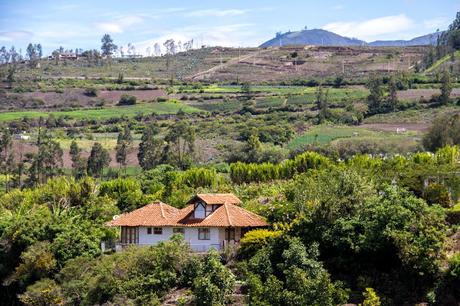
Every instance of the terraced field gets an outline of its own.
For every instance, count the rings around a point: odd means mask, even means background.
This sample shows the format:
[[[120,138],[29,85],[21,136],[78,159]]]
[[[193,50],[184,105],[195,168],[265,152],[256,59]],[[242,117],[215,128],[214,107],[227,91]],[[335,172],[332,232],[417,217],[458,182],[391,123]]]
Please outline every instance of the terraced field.
[[[201,112],[203,110],[178,102],[170,102],[140,103],[133,106],[118,106],[95,109],[86,109],[67,111],[22,111],[6,112],[0,113],[0,121],[7,121],[18,120],[22,118],[34,118],[45,117],[51,114],[57,117],[62,116],[73,119],[89,119],[87,120],[96,119],[107,119],[124,116],[133,117],[139,114],[150,114],[154,113],[159,115],[164,114],[176,114],[180,111],[187,113]]]

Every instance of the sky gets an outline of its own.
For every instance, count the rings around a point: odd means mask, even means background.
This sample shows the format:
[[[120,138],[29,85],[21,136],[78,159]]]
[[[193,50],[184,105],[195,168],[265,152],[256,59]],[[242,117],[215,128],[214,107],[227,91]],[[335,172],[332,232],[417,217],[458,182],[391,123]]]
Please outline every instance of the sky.
[[[29,42],[42,44],[45,55],[60,46],[69,49],[99,49],[101,36],[106,33],[110,34],[116,45],[124,46],[131,42],[136,48],[137,53],[144,54],[157,42],[161,45],[169,38],[183,42],[194,39],[195,47],[203,45],[216,46],[257,46],[274,36],[276,32],[296,31],[306,28],[321,28],[349,37],[357,38],[367,41],[395,39],[407,39],[434,32],[438,29],[446,29],[460,9],[460,0],[396,0],[374,1],[340,0],[303,1],[255,0],[210,1],[146,0],[113,1],[97,0],[62,1],[44,0],[0,0],[0,46],[15,46],[24,50]]]

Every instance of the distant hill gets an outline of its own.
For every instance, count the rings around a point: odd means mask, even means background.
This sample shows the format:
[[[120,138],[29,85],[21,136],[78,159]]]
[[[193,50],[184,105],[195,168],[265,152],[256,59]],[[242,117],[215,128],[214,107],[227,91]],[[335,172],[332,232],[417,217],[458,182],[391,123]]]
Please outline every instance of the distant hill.
[[[383,41],[376,41],[369,43],[369,45],[374,46],[406,46],[427,45],[435,45],[437,42],[438,37],[442,35],[443,32],[437,32],[435,33],[429,34],[411,39],[412,40],[405,40]]]
[[[290,32],[279,34],[274,38],[262,44],[260,47],[286,46],[303,45],[319,45],[332,46],[330,45],[339,46],[357,46],[361,45],[366,44],[366,42],[356,39],[349,38],[341,36],[332,32],[320,29],[313,29],[311,30],[305,30],[294,32]]]
[[[276,37],[262,44],[260,47],[292,46],[307,45],[339,46],[357,46],[361,45],[380,46],[404,46],[427,45],[432,45],[436,44],[438,36],[439,36],[444,32],[439,32],[422,36],[409,40],[379,41],[375,41],[370,43],[354,38],[345,37],[332,32],[320,29],[313,29],[311,30],[306,30],[277,34]]]

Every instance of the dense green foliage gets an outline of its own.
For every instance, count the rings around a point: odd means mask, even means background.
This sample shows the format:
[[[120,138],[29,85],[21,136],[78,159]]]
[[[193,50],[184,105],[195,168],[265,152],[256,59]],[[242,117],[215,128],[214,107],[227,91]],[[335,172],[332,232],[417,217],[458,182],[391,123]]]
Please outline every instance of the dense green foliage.
[[[425,153],[387,158],[358,155],[346,161],[338,161],[310,151],[280,164],[234,164],[227,168],[192,168],[183,172],[165,164],[141,173],[138,178],[120,178],[96,184],[91,178],[79,180],[56,178],[34,189],[13,190],[0,197],[0,237],[8,247],[1,249],[1,278],[7,289],[3,294],[6,299],[13,299],[15,295],[25,304],[43,303],[59,305],[63,303],[89,305],[106,302],[138,305],[159,303],[172,288],[189,288],[189,294],[183,298],[200,305],[223,305],[232,298],[236,279],[241,282],[249,302],[255,305],[290,305],[307,304],[328,305],[348,302],[373,303],[379,300],[383,306],[428,300],[442,302],[456,297],[457,257],[452,257],[448,270],[442,271],[450,225],[445,220],[448,207],[457,202],[460,194],[458,173],[459,147],[444,147],[433,155]],[[274,230],[259,230],[248,233],[242,240],[237,257],[228,262],[233,271],[222,265],[220,257],[213,252],[205,257],[189,256],[188,246],[179,239],[152,248],[134,249],[111,255],[101,255],[99,242],[112,240],[117,234],[105,226],[105,222],[122,211],[130,211],[156,199],[181,207],[198,190],[236,192],[245,202],[245,207],[261,214],[274,224]],[[232,182],[239,172],[251,179]]]

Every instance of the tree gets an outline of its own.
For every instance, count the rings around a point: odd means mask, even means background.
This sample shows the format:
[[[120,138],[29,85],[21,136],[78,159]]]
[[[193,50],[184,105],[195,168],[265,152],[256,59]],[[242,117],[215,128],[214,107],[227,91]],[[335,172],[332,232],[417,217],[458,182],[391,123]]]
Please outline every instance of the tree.
[[[81,151],[82,151],[78,146],[77,141],[73,140],[70,146],[70,150],[69,153],[71,157],[73,173],[74,173],[74,177],[78,179],[83,177],[85,175],[86,171],[86,166],[84,160],[81,156]]]
[[[388,87],[389,93],[387,99],[387,106],[388,110],[392,112],[396,111],[399,101],[398,102],[397,91],[397,86],[396,81],[394,76],[391,76],[388,82]]]
[[[103,169],[109,165],[111,160],[109,153],[106,149],[104,149],[100,143],[96,142],[92,147],[90,155],[87,162],[87,171],[89,175],[96,177],[102,177],[103,173]]]
[[[114,44],[112,39],[110,35],[105,33],[101,40],[102,46],[101,45],[102,54],[108,57],[111,57],[113,53],[117,50],[117,46]]]
[[[443,73],[441,80],[441,94],[439,98],[439,102],[443,105],[447,105],[449,102],[450,95],[452,91],[452,84],[450,74],[447,70],[444,70]]]
[[[195,156],[195,129],[189,124],[185,121],[181,121],[171,126],[165,138],[166,144],[167,142],[163,155],[163,160],[182,169],[186,169],[190,167],[194,160]]]
[[[324,92],[322,86],[318,86],[316,92],[316,106],[318,110],[318,123],[320,124],[324,122],[325,120],[329,119],[330,115],[328,97],[328,93],[329,91]]]
[[[41,59],[43,55],[43,52],[41,44],[40,43],[36,45],[37,54],[39,59]]]
[[[31,43],[29,43],[28,47],[27,45],[26,53],[29,60],[34,60],[36,56],[36,51],[35,46]]]
[[[169,39],[165,41],[163,45],[164,45],[166,49],[166,53],[169,55],[173,55],[176,54],[176,48],[177,48],[174,40],[173,39]]]
[[[165,46],[166,50],[166,65],[168,72],[170,67],[171,56],[175,54],[176,52],[176,47],[175,42],[173,39],[169,39],[165,41],[163,45]]]
[[[434,152],[437,149],[443,147],[447,145],[460,145],[460,113],[457,112],[451,115],[450,114],[442,115],[434,119],[432,124],[428,131],[425,135],[423,139],[423,144],[425,148]]]
[[[37,142],[38,152],[33,155],[30,168],[29,169],[29,183],[33,184],[33,185],[45,183],[48,179],[62,173],[63,159],[63,151],[58,142],[54,141],[52,137],[46,131],[39,131],[38,141]]]
[[[252,134],[248,139],[243,149],[243,151],[246,157],[245,161],[250,163],[254,163],[259,161],[262,150],[262,144],[259,139],[258,135]]]
[[[127,163],[126,162],[128,152],[130,147],[132,143],[132,138],[130,130],[128,125],[125,125],[124,129],[119,134],[117,139],[116,152],[116,161],[122,166],[126,168]]]
[[[382,111],[382,104],[384,93],[382,85],[382,79],[374,75],[370,77],[368,82],[366,86],[369,89],[370,93],[367,99],[368,101],[369,114],[376,114]]]
[[[137,157],[140,165],[144,170],[148,170],[153,168],[161,163],[162,158],[163,146],[163,141],[159,137],[159,127],[153,123],[148,125],[144,128],[140,143]]]
[[[241,90],[243,98],[243,99],[248,100],[250,100],[252,98],[251,87],[249,82],[246,82],[241,85]]]

